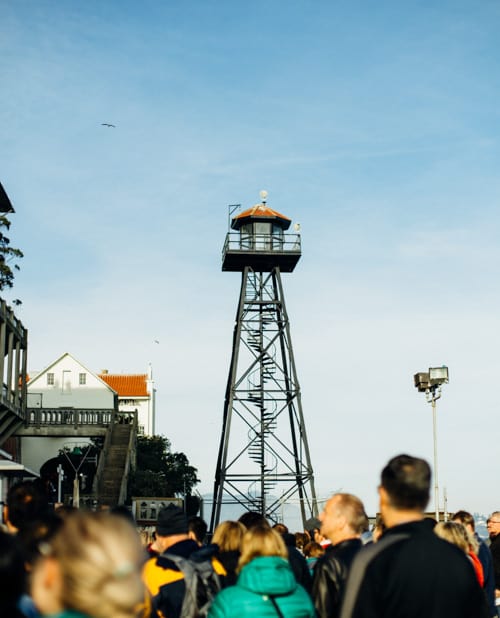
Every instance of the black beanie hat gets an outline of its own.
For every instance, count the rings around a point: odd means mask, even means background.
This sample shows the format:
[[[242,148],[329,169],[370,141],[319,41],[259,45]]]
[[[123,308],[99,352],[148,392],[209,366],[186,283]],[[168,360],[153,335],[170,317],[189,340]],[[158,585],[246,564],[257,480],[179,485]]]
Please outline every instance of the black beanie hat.
[[[179,507],[173,504],[169,504],[167,507],[163,507],[159,512],[157,522],[156,530],[158,535],[163,536],[182,534],[187,534],[188,530],[188,525],[187,518],[183,510]]]

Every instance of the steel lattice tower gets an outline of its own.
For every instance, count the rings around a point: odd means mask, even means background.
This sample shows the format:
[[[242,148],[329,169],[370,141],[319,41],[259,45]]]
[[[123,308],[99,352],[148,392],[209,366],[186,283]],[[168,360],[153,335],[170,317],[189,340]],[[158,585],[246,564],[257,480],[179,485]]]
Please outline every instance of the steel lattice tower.
[[[280,272],[292,272],[301,256],[300,234],[284,234],[292,221],[265,205],[266,192],[262,192],[263,202],[232,218],[231,228],[238,231],[228,233],[223,252],[223,271],[242,272],[241,287],[234,331],[232,353],[224,405],[222,431],[214,486],[211,531],[219,524],[222,504],[239,504],[246,510],[258,511],[272,522],[278,521],[282,504],[297,494],[303,523],[317,512],[313,473],[307,439],[300,393]]]

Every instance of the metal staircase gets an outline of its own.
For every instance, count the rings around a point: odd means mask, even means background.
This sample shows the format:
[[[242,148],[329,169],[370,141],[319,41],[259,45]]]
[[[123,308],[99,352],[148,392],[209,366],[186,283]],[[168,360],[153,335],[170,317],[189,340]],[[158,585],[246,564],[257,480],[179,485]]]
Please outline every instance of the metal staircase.
[[[115,422],[109,425],[106,436],[103,449],[101,453],[95,481],[98,504],[113,506],[126,503],[128,478],[131,467],[135,467],[135,447],[137,435],[137,413],[127,422],[123,422],[124,417],[117,415]]]
[[[245,509],[259,511],[272,521],[278,520],[282,502],[298,491],[303,518],[316,509],[314,491],[309,497],[305,486],[312,482],[312,472],[306,439],[300,400],[300,394],[291,347],[288,320],[284,304],[279,269],[266,274],[247,268],[243,273],[239,304],[233,341],[233,351],[226,395],[223,428],[214,495],[214,508],[211,525],[215,526],[220,516],[220,504],[241,504]],[[233,439],[229,440],[230,429]]]

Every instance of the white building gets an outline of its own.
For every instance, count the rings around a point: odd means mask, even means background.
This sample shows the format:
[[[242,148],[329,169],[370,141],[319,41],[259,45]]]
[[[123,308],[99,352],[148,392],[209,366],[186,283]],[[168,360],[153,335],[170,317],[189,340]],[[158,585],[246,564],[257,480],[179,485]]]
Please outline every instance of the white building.
[[[16,434],[22,438],[21,449],[21,458],[24,465],[37,472],[48,459],[56,457],[62,448],[71,444],[81,444],[90,442],[88,438],[82,438],[82,431],[77,427],[76,418],[80,415],[87,415],[90,419],[118,411],[127,412],[137,410],[139,431],[145,435],[154,435],[155,392],[151,366],[146,374],[110,374],[104,371],[100,374],[95,374],[69,353],[65,353],[42,371],[30,374],[27,389],[27,404],[29,420],[29,427],[19,430]],[[94,435],[89,431],[88,436]]]
[[[21,453],[22,463],[38,473],[41,466],[49,459],[57,456],[60,449],[72,443],[77,444],[89,443],[89,438],[82,438],[76,426],[71,420],[71,416],[81,410],[112,414],[117,408],[117,393],[107,384],[70,354],[66,352],[42,371],[35,374],[30,374],[27,389],[27,404],[29,421],[31,428],[21,430],[16,434],[22,436]],[[42,422],[39,430],[32,429],[39,418]],[[47,429],[52,417],[55,424],[50,424],[51,432]],[[56,428],[60,436],[53,435]]]
[[[151,365],[149,365],[147,374],[110,374],[107,370],[103,370],[98,377],[108,384],[118,395],[118,407],[119,411],[126,412],[137,411],[138,415],[138,433],[141,435],[152,436],[155,432],[155,392]]]

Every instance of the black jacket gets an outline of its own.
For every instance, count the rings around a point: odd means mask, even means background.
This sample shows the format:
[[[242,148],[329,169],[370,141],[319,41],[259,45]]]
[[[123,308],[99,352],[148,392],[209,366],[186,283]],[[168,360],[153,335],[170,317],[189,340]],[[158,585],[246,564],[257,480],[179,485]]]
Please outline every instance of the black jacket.
[[[500,534],[492,538],[490,545],[490,549],[492,557],[494,573],[495,583],[496,588],[500,590]]]
[[[489,613],[484,593],[479,585],[471,562],[463,551],[454,545],[437,537],[427,522],[423,520],[395,526],[386,531],[378,542],[363,548],[357,555],[351,567],[343,601],[341,618],[440,618],[489,618]]]
[[[288,559],[296,580],[300,584],[304,587],[309,594],[311,593],[312,580],[309,568],[306,559],[296,547],[295,542],[295,536],[289,533],[284,533],[282,537],[285,543],[288,553]]]
[[[314,567],[312,596],[319,618],[337,618],[340,613],[340,606],[349,569],[354,558],[362,546],[361,539],[350,539],[334,545],[328,546],[324,555],[319,558]]]
[[[225,569],[226,575],[221,578],[222,587],[224,588],[230,586],[235,585],[238,577],[236,571],[241,551],[235,550],[233,551],[219,551],[216,555],[216,557]]]

